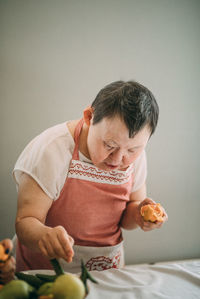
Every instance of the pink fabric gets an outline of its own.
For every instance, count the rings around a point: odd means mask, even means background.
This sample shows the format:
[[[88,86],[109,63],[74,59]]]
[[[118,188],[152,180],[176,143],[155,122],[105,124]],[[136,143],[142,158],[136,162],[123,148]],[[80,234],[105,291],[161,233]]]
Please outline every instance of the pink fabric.
[[[122,240],[122,234],[119,223],[129,197],[133,183],[133,175],[130,171],[127,182],[114,185],[109,182],[107,183],[99,183],[95,181],[95,173],[90,179],[90,181],[81,179],[82,169],[77,170],[77,174],[80,179],[67,177],[59,198],[55,201],[53,203],[46,217],[46,225],[53,227],[61,224],[66,230],[75,240],[75,245],[99,247],[108,246],[113,246],[120,243]],[[20,244],[17,245],[17,271],[32,269],[51,269],[50,263],[40,254],[36,254]],[[75,165],[79,163],[79,155],[78,151],[79,145],[79,138],[83,123],[82,119],[78,124],[75,130],[75,147],[68,175]],[[96,168],[91,164],[84,162],[89,169],[91,167]],[[101,174],[101,170],[97,171],[97,175]]]

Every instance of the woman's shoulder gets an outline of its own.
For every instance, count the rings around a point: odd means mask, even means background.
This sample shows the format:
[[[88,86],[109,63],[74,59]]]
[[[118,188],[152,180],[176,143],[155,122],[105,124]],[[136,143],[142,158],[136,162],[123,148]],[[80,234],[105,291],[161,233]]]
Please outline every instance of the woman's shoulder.
[[[21,153],[16,163],[17,165],[26,163],[27,164],[39,164],[39,162],[43,160],[48,161],[48,160],[55,161],[59,161],[58,160],[62,161],[70,159],[74,148],[74,141],[72,136],[68,128],[68,121],[60,124],[53,126],[45,130],[29,142]]]
[[[71,133],[69,129],[69,123],[71,123],[71,121],[67,121],[53,126],[45,130],[37,136],[36,135],[35,140],[43,140],[48,141],[48,144],[52,142],[60,139],[64,139],[65,141],[69,141],[73,142],[73,138]]]
[[[20,155],[16,163],[13,171],[13,175],[16,182],[18,185],[20,176],[24,172],[28,174],[35,179],[35,180],[48,195],[49,197],[53,199],[57,198],[60,191],[64,183],[65,178],[68,171],[69,164],[71,159],[74,147],[74,141],[72,136],[68,127],[68,121],[60,124],[53,126],[47,129],[35,137],[24,149]]]
[[[57,140],[62,139],[70,144],[74,144],[74,135],[75,129],[79,121],[80,120],[70,120],[68,121],[67,121],[51,127],[44,131],[39,135],[39,138],[48,140],[48,143],[50,143]]]
[[[60,147],[63,147],[64,151],[72,151],[74,147],[74,143],[72,126],[71,122],[73,125],[74,121],[68,121],[53,126],[43,131],[29,142],[25,148],[25,150],[37,150],[37,148],[40,152],[51,148],[56,148],[59,150]]]

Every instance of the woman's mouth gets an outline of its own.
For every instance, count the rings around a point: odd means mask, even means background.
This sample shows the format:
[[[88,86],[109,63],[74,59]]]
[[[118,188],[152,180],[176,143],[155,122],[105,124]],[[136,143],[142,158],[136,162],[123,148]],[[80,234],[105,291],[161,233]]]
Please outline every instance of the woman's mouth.
[[[116,165],[113,165],[105,162],[106,167],[113,170],[118,168],[120,166]]]

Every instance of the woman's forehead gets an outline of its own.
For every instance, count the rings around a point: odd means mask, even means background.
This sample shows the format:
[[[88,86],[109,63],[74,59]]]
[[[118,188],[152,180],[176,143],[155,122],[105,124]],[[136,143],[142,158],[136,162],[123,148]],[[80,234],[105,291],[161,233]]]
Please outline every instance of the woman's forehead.
[[[121,146],[126,145],[130,146],[128,147],[133,147],[138,145],[138,143],[144,144],[149,137],[150,133],[148,126],[145,127],[138,132],[134,137],[130,138],[129,135],[129,131],[127,127],[123,121],[119,117],[116,117],[112,118],[105,118],[101,121],[97,127],[100,134],[100,137],[105,141],[109,141],[113,143],[115,143]]]
[[[127,137],[129,133],[128,129],[125,124],[123,120],[116,116],[117,117],[109,118],[103,118],[101,122],[99,123],[99,127],[101,131],[104,135],[110,136],[117,135],[127,135]]]

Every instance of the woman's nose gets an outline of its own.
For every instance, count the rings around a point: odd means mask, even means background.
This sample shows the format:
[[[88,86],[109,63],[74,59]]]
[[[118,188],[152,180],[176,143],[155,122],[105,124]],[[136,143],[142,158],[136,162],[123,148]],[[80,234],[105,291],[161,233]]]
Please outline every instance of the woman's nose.
[[[111,156],[112,163],[116,165],[120,163],[122,161],[123,157],[123,152],[117,149],[118,150],[116,150],[110,154]]]

